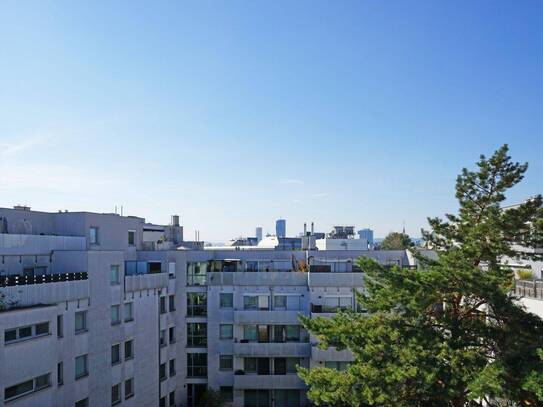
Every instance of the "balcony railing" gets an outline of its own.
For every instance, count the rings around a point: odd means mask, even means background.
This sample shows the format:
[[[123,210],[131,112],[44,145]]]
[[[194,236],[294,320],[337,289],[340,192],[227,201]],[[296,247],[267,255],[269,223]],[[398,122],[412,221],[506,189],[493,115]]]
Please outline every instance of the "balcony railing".
[[[69,281],[84,280],[88,279],[88,272],[76,272],[74,273],[51,274],[32,276],[11,275],[5,276],[0,276],[0,287],[18,286],[38,284],[62,282]]]
[[[540,300],[543,300],[543,280],[515,280],[515,294],[522,297]]]

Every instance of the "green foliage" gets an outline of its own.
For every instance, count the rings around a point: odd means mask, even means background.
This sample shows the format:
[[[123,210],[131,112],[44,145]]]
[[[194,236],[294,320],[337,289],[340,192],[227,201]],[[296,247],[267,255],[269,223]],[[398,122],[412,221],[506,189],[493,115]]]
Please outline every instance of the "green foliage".
[[[530,270],[519,270],[518,269],[517,274],[518,279],[523,280],[533,280],[535,276],[534,277],[534,273]]]
[[[407,234],[396,232],[391,232],[384,239],[379,246],[381,250],[404,250],[409,248],[413,246],[413,242]]]
[[[527,168],[526,164],[511,163],[506,145],[489,158],[481,157],[476,172],[463,170],[456,183],[456,196],[461,207],[457,215],[446,215],[446,220],[435,218],[429,220],[431,231],[422,234],[437,252],[437,260],[431,260],[415,252],[422,266],[416,270],[384,267],[369,259],[359,259],[359,266],[364,270],[367,295],[358,298],[370,315],[342,312],[332,318],[302,318],[302,324],[316,336],[323,348],[331,346],[350,349],[355,359],[345,371],[338,372],[323,368],[299,369],[299,375],[310,386],[308,396],[316,405],[349,406],[430,406],[535,405],[543,405],[543,321],[518,305],[512,293],[513,271],[500,261],[505,257],[517,257],[513,244],[531,247],[543,244],[543,220],[542,197],[538,196],[515,208],[500,209],[507,190],[521,181]],[[536,257],[533,253],[522,253],[522,257]]]

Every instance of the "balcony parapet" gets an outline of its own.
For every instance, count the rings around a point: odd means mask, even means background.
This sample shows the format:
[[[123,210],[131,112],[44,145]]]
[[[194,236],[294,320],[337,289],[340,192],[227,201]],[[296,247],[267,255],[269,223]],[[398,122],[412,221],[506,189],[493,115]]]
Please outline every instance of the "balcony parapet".
[[[234,353],[236,356],[249,357],[281,356],[286,357],[309,357],[311,353],[311,347],[310,343],[289,342],[285,343],[255,343],[252,342],[248,343],[234,343]]]
[[[307,387],[303,381],[295,374],[279,375],[258,375],[253,374],[249,375],[234,375],[234,385],[235,389],[306,389]]]

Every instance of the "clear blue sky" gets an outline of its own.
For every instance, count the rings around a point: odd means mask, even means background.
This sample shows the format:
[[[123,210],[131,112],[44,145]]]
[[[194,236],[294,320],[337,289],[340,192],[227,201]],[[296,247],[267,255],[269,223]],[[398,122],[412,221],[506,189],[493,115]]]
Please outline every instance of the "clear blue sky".
[[[511,202],[543,191],[543,3],[539,1],[385,1],[244,1],[146,2],[124,1],[55,2],[14,0],[0,3],[0,207],[23,203],[41,210],[113,211],[114,205],[124,205],[125,213],[143,216],[153,222],[169,222],[169,215],[178,212],[190,238],[198,227],[204,240],[218,241],[237,235],[252,235],[257,224],[272,232],[275,218],[286,217],[288,233],[301,232],[303,222],[315,221],[318,230],[325,231],[336,222],[375,228],[377,237],[401,228],[404,219],[409,233],[417,236],[427,217],[455,210],[454,179],[463,166],[471,166],[481,153],[490,153],[503,143],[509,143],[513,158],[531,163],[525,183],[512,191]]]

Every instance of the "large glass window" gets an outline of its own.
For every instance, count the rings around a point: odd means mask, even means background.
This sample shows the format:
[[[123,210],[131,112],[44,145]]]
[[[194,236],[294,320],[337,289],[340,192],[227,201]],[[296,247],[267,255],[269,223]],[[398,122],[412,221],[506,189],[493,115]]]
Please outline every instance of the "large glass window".
[[[187,323],[187,347],[207,347],[207,323]]]
[[[257,329],[256,325],[244,325],[243,330],[244,328],[244,337],[243,337],[245,341],[256,342],[257,340]]]
[[[270,375],[270,358],[244,358],[244,365],[245,373],[248,374]]]
[[[244,407],[271,407],[270,396],[270,390],[244,390]]]
[[[244,310],[269,310],[269,295],[245,295],[244,298]]]
[[[229,371],[233,370],[233,355],[220,355],[219,362],[219,369],[222,371]]]
[[[300,394],[299,390],[288,390],[278,389],[274,391],[274,407],[298,407],[300,404]]]
[[[207,353],[187,353],[187,377],[207,377]]]
[[[48,373],[34,378],[6,388],[4,390],[4,401],[9,401],[23,395],[42,389],[51,385],[51,375],[52,374]]]
[[[325,367],[328,368],[337,370],[341,371],[346,369],[348,366],[349,362],[343,361],[325,361]]]
[[[187,285],[192,286],[198,286],[207,284],[207,272],[208,266],[207,262],[187,262]]]
[[[222,401],[225,402],[230,403],[228,402],[233,402],[233,387],[231,386],[220,386],[220,396]]]
[[[233,308],[233,293],[220,293],[220,308]]]
[[[128,232],[128,244],[129,246],[133,246],[135,245],[135,241],[136,231],[130,230]]]
[[[188,292],[187,295],[187,316],[190,317],[207,316],[207,294],[198,292],[199,293],[193,292]]]
[[[325,299],[324,312],[328,312],[333,313],[337,312],[341,310],[345,310],[352,307],[352,296],[327,296]]]
[[[279,310],[286,310],[287,306],[287,296],[285,295],[275,295],[274,298],[274,309]]]
[[[220,339],[232,339],[233,337],[233,325],[231,324],[220,324]]]

